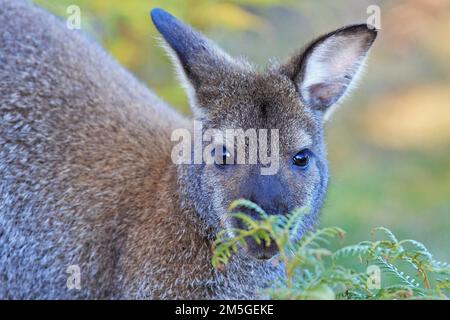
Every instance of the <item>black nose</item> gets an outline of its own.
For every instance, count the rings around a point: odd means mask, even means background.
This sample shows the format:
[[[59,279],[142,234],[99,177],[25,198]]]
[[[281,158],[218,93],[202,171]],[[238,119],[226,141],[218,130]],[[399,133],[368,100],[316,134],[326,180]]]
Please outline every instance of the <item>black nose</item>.
[[[287,186],[283,184],[281,178],[275,175],[273,176],[268,176],[258,175],[258,176],[248,180],[243,185],[241,189],[241,196],[257,204],[269,215],[284,215],[288,213],[289,205],[289,194]]]

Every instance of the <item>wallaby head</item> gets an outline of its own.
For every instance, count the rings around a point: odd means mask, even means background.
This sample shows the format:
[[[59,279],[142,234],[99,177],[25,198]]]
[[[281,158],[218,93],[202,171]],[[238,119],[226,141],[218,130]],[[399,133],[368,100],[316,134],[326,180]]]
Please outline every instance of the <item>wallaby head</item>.
[[[179,166],[182,183],[205,226],[217,230],[232,200],[240,198],[250,199],[270,214],[285,214],[297,207],[308,207],[310,212],[304,217],[305,230],[314,226],[326,191],[328,175],[323,129],[324,123],[335,107],[351,88],[360,73],[370,48],[376,37],[377,31],[364,24],[345,27],[320,37],[283,63],[272,63],[266,70],[261,71],[242,59],[236,59],[231,57],[202,35],[161,9],[154,9],[151,13],[152,20],[164,39],[171,57],[186,88],[195,120],[201,121],[203,134],[207,129],[217,129],[224,132],[228,129],[241,129],[246,133],[250,129],[267,129],[267,139],[259,140],[256,146],[258,157],[254,163],[236,161],[236,150],[226,137],[222,144],[214,142],[212,150],[207,151],[207,143],[203,145],[205,154],[211,152],[215,158],[219,157],[223,161]],[[273,246],[258,245],[250,239],[248,250],[250,255],[260,259],[271,258],[276,252]],[[247,139],[244,145],[248,161],[255,152]],[[275,169],[265,174],[261,169],[269,166],[277,162]],[[261,154],[270,155],[270,164],[261,161]],[[238,221],[230,221],[231,225],[240,226]],[[247,212],[256,217],[256,213]],[[244,135],[249,139],[250,133]]]

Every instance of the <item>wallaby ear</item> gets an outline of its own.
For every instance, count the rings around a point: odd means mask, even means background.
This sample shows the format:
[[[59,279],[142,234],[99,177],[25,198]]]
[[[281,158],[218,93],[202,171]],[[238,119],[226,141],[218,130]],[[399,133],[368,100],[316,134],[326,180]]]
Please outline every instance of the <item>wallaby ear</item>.
[[[300,53],[291,57],[289,61],[281,67],[281,72],[287,75],[297,86],[303,102],[309,108],[322,112],[326,120],[332,112],[334,105],[351,89],[363,68],[364,63],[377,34],[377,30],[365,24],[359,24],[342,28],[327,34],[315,40]]]
[[[203,84],[210,83],[219,71],[224,71],[231,67],[234,63],[233,59],[219,48],[215,44],[200,33],[177,19],[167,12],[158,8],[151,10],[151,17],[154,24],[163,37],[168,46],[166,48],[176,67],[183,81],[186,86],[191,99],[193,94],[191,84],[195,91]]]

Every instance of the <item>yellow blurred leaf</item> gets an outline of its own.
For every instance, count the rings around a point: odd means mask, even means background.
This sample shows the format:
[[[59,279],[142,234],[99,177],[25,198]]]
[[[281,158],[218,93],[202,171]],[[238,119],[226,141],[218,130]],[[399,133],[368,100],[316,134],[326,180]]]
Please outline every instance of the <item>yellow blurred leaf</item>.
[[[262,6],[265,5],[279,5],[286,4],[286,2],[290,2],[292,1],[280,0],[234,0],[231,2],[237,3],[235,4],[246,5]]]
[[[202,21],[203,24],[208,25],[221,25],[230,28],[237,29],[258,30],[264,26],[264,22],[262,19],[255,15],[246,11],[237,5],[230,3],[210,3],[205,5],[193,15],[195,20]]]
[[[384,147],[399,149],[423,149],[434,148],[450,144],[450,86],[444,85],[432,86],[418,87],[393,95],[380,98],[374,101],[368,111],[364,116],[364,122],[368,135],[373,142]]]
[[[122,64],[129,66],[133,66],[135,62],[135,57],[139,54],[139,49],[135,42],[129,41],[124,40],[126,39],[121,39],[121,41],[114,41],[106,45],[108,50],[111,54],[113,56]]]

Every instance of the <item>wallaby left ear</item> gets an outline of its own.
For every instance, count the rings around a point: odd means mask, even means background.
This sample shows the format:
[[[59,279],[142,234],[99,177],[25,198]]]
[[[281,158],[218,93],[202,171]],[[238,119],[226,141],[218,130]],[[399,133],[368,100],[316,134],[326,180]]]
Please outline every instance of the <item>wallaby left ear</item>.
[[[167,12],[159,8],[156,8],[151,11],[151,17],[154,24],[170,48],[169,54],[174,53],[173,61],[181,70],[186,76],[188,81],[197,89],[203,84],[210,82],[212,77],[221,70],[234,66],[234,60],[211,41],[199,32],[188,25],[182,22]]]
[[[329,117],[335,104],[346,94],[355,82],[362,69],[370,49],[377,35],[377,30],[365,24],[359,24],[342,28],[327,34],[315,40],[300,53],[291,57],[289,61],[281,67],[281,72],[288,76],[297,86],[303,102],[309,108],[323,112],[325,119]]]
[[[151,10],[151,18],[155,26],[164,38],[166,44],[164,46],[176,68],[181,81],[187,92],[194,113],[201,112],[208,106],[202,106],[197,103],[197,92],[201,87],[213,84],[220,84],[224,74],[229,73],[240,67],[239,63],[218,47],[215,43],[193,28],[179,20],[167,12],[158,8]]]

